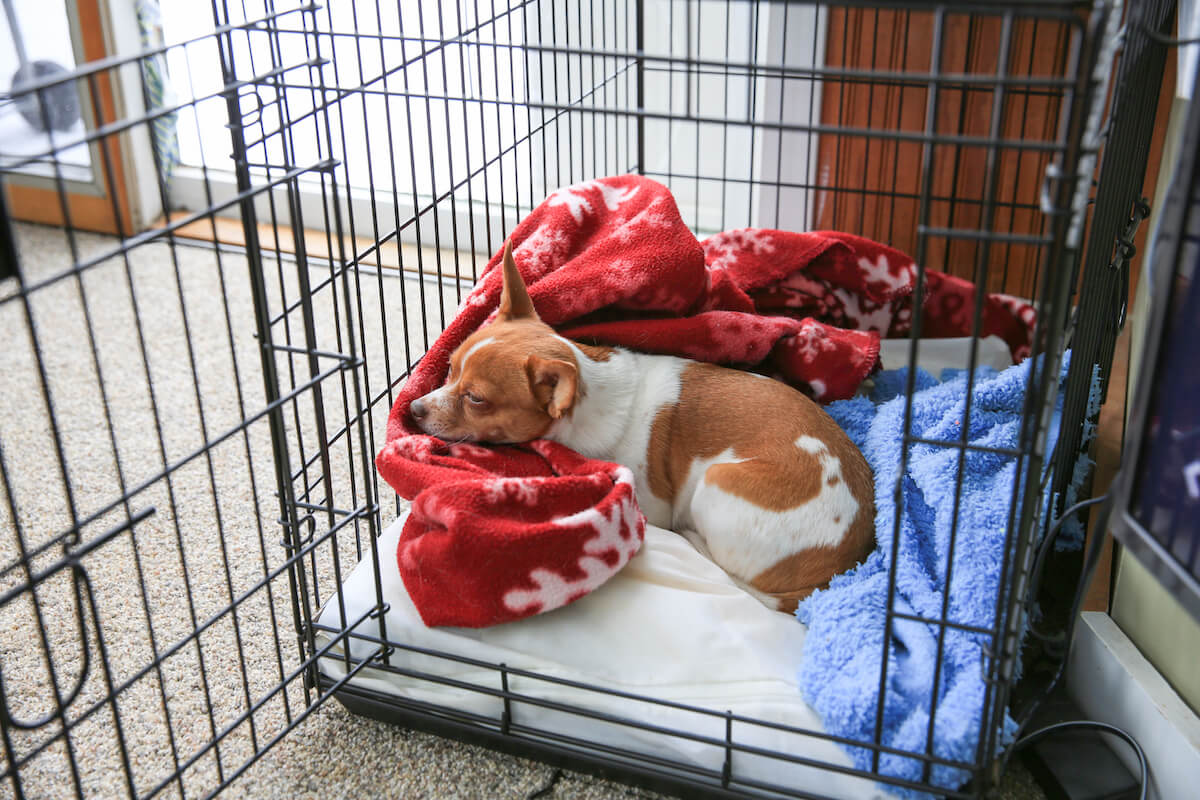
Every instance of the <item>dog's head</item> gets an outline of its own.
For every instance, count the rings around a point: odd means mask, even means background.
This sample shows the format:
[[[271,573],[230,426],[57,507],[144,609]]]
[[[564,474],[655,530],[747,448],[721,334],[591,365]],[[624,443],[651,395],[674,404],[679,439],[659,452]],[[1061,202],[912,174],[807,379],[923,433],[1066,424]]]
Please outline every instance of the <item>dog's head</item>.
[[[445,385],[411,402],[410,414],[422,431],[447,440],[504,443],[524,442],[544,436],[553,422],[571,411],[577,398],[579,375],[578,365],[571,347],[537,316],[523,281],[512,258],[511,243],[506,243],[503,258],[503,287],[498,314],[494,321],[472,334],[453,352]]]

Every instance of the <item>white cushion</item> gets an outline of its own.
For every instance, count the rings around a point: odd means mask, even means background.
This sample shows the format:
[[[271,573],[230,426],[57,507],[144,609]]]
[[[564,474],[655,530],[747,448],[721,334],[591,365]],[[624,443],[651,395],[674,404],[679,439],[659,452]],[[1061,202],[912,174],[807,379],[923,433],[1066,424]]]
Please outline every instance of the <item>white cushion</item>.
[[[795,676],[806,628],[791,616],[768,610],[732,583],[726,574],[675,533],[647,525],[644,547],[615,578],[572,605],[530,618],[485,629],[426,628],[407,595],[396,565],[396,547],[404,519],[401,515],[378,540],[383,598],[391,606],[383,618],[388,640],[635,695],[754,718],[820,734],[825,729],[799,693]],[[519,700],[512,703],[512,720],[518,724],[719,770],[724,762],[723,747],[542,708]],[[725,719],[510,674],[509,687],[514,692],[724,741]],[[839,797],[868,798],[887,796],[872,781],[760,756],[734,752],[732,775]],[[352,680],[358,686],[500,720],[504,706],[500,698],[367,667]],[[839,745],[825,739],[734,722],[733,741],[848,768],[850,761]],[[342,602],[351,623],[375,606],[375,579],[368,554],[321,611],[320,624],[340,631]],[[494,690],[500,689],[500,674],[494,669],[398,650],[389,658],[392,666],[419,670]],[[345,676],[345,660],[328,656],[320,661],[321,672],[335,679]],[[381,636],[378,622],[366,618],[355,631],[374,637]],[[351,654],[365,658],[376,646],[358,639],[351,644]],[[329,632],[318,635],[319,647],[332,640]]]
[[[971,349],[976,347],[976,366],[989,366],[1001,371],[1013,365],[1010,349],[1003,339],[993,335],[976,340],[970,337],[926,338],[918,340],[918,366],[939,379],[943,369],[964,369],[968,368]],[[892,370],[908,366],[912,341],[907,338],[881,339],[880,360],[883,369]]]

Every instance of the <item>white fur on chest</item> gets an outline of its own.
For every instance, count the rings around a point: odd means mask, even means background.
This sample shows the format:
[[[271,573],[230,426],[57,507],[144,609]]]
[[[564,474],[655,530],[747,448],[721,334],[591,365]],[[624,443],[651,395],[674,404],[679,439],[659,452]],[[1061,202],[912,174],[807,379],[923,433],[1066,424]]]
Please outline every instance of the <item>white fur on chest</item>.
[[[648,482],[648,458],[650,438],[655,418],[664,406],[678,403],[683,371],[690,362],[675,357],[647,355],[616,349],[607,361],[597,362],[588,358],[570,342],[580,368],[580,382],[583,393],[570,416],[555,423],[547,434],[547,438],[557,441],[589,457],[622,464],[633,472],[637,499],[648,521],[659,527],[672,528],[672,505],[651,493]]]

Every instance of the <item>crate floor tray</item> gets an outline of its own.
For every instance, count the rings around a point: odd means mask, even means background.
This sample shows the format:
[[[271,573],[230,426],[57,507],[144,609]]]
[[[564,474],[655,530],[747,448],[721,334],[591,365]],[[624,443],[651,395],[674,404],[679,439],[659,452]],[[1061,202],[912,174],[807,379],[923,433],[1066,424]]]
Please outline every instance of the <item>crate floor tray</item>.
[[[830,739],[797,688],[796,673],[806,628],[789,615],[766,610],[677,534],[648,525],[643,549],[612,580],[570,606],[515,622],[483,629],[426,628],[407,594],[395,563],[396,546],[405,517],[401,516],[379,537],[379,583],[387,612],[371,617],[377,595],[374,562],[368,553],[321,610],[317,646],[328,649],[318,668],[328,680],[337,681],[352,673],[348,683],[354,694],[401,699],[408,707],[493,729],[519,728],[524,736],[607,749],[617,757],[667,769],[722,774],[743,785],[779,786],[832,797],[869,798],[885,796],[875,782],[828,768],[853,769],[843,747]],[[380,641],[394,645],[385,662],[360,663],[379,650]]]

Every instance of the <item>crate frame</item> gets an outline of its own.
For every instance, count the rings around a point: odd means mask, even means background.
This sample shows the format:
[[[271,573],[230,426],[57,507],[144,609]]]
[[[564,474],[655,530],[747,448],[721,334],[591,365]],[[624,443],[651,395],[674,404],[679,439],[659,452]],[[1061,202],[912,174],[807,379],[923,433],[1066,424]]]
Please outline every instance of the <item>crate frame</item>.
[[[322,594],[340,593],[344,566],[338,561],[337,544],[353,538],[355,552],[377,564],[388,556],[376,548],[385,510],[394,515],[401,507],[374,472],[371,458],[381,443],[375,434],[401,381],[416,362],[411,352],[419,348],[404,336],[405,364],[394,371],[388,359],[384,389],[372,388],[368,372],[370,357],[361,302],[372,278],[382,287],[382,250],[411,227],[419,245],[431,238],[422,234],[422,225],[431,226],[436,262],[428,266],[418,248],[415,272],[420,280],[423,315],[426,290],[434,284],[444,316],[447,289],[461,293],[467,284],[461,257],[471,259],[471,279],[478,276],[480,250],[491,251],[499,245],[498,234],[539,201],[534,182],[533,139],[539,132],[546,141],[548,124],[579,120],[582,141],[585,119],[591,119],[594,146],[596,122],[623,124],[626,148],[622,164],[619,143],[611,160],[604,150],[605,170],[639,172],[674,183],[695,182],[697,199],[701,182],[708,179],[699,168],[691,172],[669,166],[663,174],[649,168],[647,127],[659,122],[695,126],[698,143],[702,125],[748,126],[752,131],[786,133],[804,130],[810,135],[861,136],[869,140],[914,141],[924,150],[919,203],[926,232],[918,237],[917,262],[924,265],[930,237],[962,235],[983,242],[971,273],[987,278],[989,244],[1007,241],[991,229],[958,231],[929,224],[930,206],[935,202],[933,154],[936,147],[983,147],[993,154],[1008,147],[1044,151],[1056,156],[1057,168],[1047,171],[1040,198],[1048,232],[1038,246],[1047,268],[1041,270],[1035,295],[1040,304],[1034,351],[1056,364],[1069,339],[1099,343],[1090,361],[1108,369],[1112,321],[1099,312],[1073,328],[1070,305],[1076,291],[1100,293],[1093,287],[1105,249],[1113,248],[1111,224],[1087,230],[1093,238],[1084,249],[1086,214],[1094,163],[1104,144],[1101,124],[1108,85],[1107,67],[1117,46],[1116,27],[1120,17],[1103,1],[1091,6],[1077,2],[939,3],[916,0],[903,5],[908,14],[928,12],[936,19],[932,68],[916,77],[826,66],[795,69],[785,65],[722,62],[692,54],[651,54],[646,43],[646,1],[625,2],[625,47],[584,43],[581,16],[578,43],[543,42],[501,45],[477,39],[476,52],[520,51],[524,57],[579,59],[580,96],[561,98],[529,100],[458,97],[408,87],[408,70],[417,63],[425,70],[436,52],[444,64],[446,50],[456,42],[439,29],[437,37],[423,29],[398,35],[403,47],[418,45],[421,55],[403,65],[405,90],[393,90],[383,79],[383,96],[402,99],[409,110],[410,137],[412,102],[458,104],[467,104],[494,105],[499,129],[502,107],[511,108],[514,143],[472,171],[468,154],[468,179],[424,198],[413,179],[409,219],[401,220],[399,187],[392,186],[394,226],[389,232],[374,213],[366,232],[356,223],[345,141],[338,142],[333,131],[342,127],[349,98],[367,96],[370,81],[363,77],[362,43],[377,40],[382,54],[386,36],[336,30],[331,10],[313,3],[274,9],[250,19],[226,2],[215,4],[215,32],[196,38],[217,45],[222,71],[221,91],[171,106],[154,97],[146,78],[145,66],[179,46],[150,47],[136,55],[82,65],[68,76],[44,80],[27,88],[33,94],[68,81],[84,87],[85,95],[98,99],[103,79],[122,70],[136,69],[142,84],[141,106],[123,119],[107,119],[94,98],[92,112],[103,124],[86,135],[86,143],[97,146],[107,186],[117,184],[111,160],[123,134],[142,129],[207,100],[225,103],[236,186],[231,199],[210,199],[205,207],[144,232],[133,232],[130,220],[122,220],[117,201],[112,200],[120,243],[99,257],[76,257],[72,269],[30,283],[21,272],[21,256],[12,246],[0,251],[0,263],[10,264],[18,283],[16,292],[0,295],[0,306],[18,303],[29,326],[31,347],[40,372],[40,384],[56,441],[61,438],[43,355],[48,343],[37,333],[30,299],[49,287],[73,278],[84,296],[83,275],[113,257],[125,259],[127,272],[131,254],[150,243],[166,242],[174,255],[189,225],[209,223],[216,239],[216,214],[236,207],[244,239],[238,247],[215,247],[216,253],[229,252],[247,259],[264,404],[251,414],[244,409],[241,424],[216,436],[205,435],[203,444],[170,464],[160,430],[158,444],[163,453],[163,471],[148,482],[165,482],[180,465],[205,457],[214,489],[216,477],[210,455],[217,444],[264,422],[269,433],[277,513],[286,557],[278,562],[269,561],[264,544],[262,578],[235,591],[231,581],[227,608],[206,623],[194,622],[192,632],[175,646],[154,650],[154,658],[137,679],[158,670],[163,709],[169,707],[162,676],[162,665],[182,647],[192,643],[199,654],[201,634],[215,621],[228,615],[236,632],[241,600],[261,590],[286,592],[291,606],[296,661],[283,656],[288,633],[273,619],[277,682],[266,696],[252,698],[242,646],[238,643],[246,706],[234,722],[218,732],[211,700],[208,706],[210,741],[193,755],[174,753],[174,770],[145,791],[136,784],[129,754],[121,743],[122,767],[129,796],[155,795],[173,784],[185,795],[184,775],[194,763],[215,753],[218,777],[213,793],[230,784],[272,746],[332,697],[357,713],[569,767],[680,794],[731,797],[755,791],[807,796],[801,788],[750,784],[733,776],[735,754],[754,750],[734,740],[734,725],[756,725],[756,721],[705,708],[695,712],[726,719],[726,740],[710,742],[725,749],[725,769],[716,772],[640,758],[636,754],[575,741],[545,731],[523,727],[513,707],[520,703],[546,704],[533,695],[508,691],[509,675],[532,679],[540,677],[512,670],[503,664],[491,665],[500,688],[489,692],[505,700],[506,713],[493,721],[397,698],[380,696],[355,687],[349,679],[365,668],[388,669],[388,655],[405,644],[389,641],[382,632],[373,657],[361,660],[344,656],[350,675],[334,681],[319,671],[318,662],[334,645],[343,645],[358,620],[348,620],[339,630],[325,630],[334,640],[322,648],[317,645],[316,611]],[[925,127],[918,132],[857,129],[839,124],[785,122],[741,117],[731,113],[706,117],[686,108],[684,114],[647,108],[645,89],[655,70],[698,82],[705,71],[722,72],[726,81],[739,75],[820,81],[925,83],[934,99],[947,84],[975,82],[992,90],[994,98],[1023,82],[1003,69],[993,81],[942,72],[938,63],[945,20],[957,14],[999,17],[1009,38],[1015,20],[1035,19],[1065,26],[1074,36],[1071,74],[1065,78],[1026,79],[1025,84],[1053,85],[1069,98],[1054,142],[1030,144],[1006,140],[1000,130],[1000,116],[993,116],[991,136],[981,139],[936,132],[936,100],[927,106]],[[1001,593],[992,630],[994,650],[986,654],[988,684],[984,727],[974,763],[949,762],[930,753],[901,753],[925,762],[923,782],[911,783],[858,770],[822,765],[906,788],[927,790],[932,765],[964,767],[974,779],[966,789],[947,793],[953,797],[981,796],[1000,778],[1002,726],[1019,668],[1020,646],[1029,606],[1039,587],[1029,582],[1041,535],[1053,520],[1042,515],[1039,493],[1028,491],[1015,506],[1008,532]],[[0,608],[24,596],[33,596],[55,576],[70,574],[76,595],[77,620],[86,653],[97,646],[109,692],[87,714],[107,708],[121,737],[119,698],[129,684],[112,683],[97,603],[85,565],[105,544],[127,536],[132,539],[156,509],[133,510],[131,503],[146,486],[126,487],[122,479],[120,498],[85,517],[74,516],[70,529],[32,544],[17,530],[21,551],[15,560],[5,559],[4,576],[20,571],[25,577],[4,588]],[[22,797],[22,769],[50,746],[66,742],[76,795],[86,794],[69,742],[78,719],[69,713],[75,693],[60,693],[47,629],[39,618],[42,647],[55,684],[55,711],[30,725],[9,711],[8,700],[0,691],[6,778]],[[1055,382],[1053,369],[1034,369],[1022,424],[1022,476],[1041,474],[1047,413],[1053,408]],[[582,73],[584,59],[597,60],[625,62],[618,73],[626,82],[624,100],[618,88],[616,106],[587,106],[601,87],[608,88],[608,79],[584,91]],[[360,86],[325,81],[338,40],[351,40],[358,49]],[[279,695],[288,707],[285,725],[264,742],[253,733],[256,711]],[[248,758],[223,770],[221,742],[248,721],[254,748]],[[1145,169],[1144,159],[1113,179],[1101,182],[1101,195],[1111,186],[1115,200],[1105,200],[1106,208],[1126,203]],[[487,177],[492,166],[520,168],[522,154],[531,170],[523,203],[520,180],[499,183],[497,203],[490,197]],[[324,246],[313,251],[307,238],[311,217],[300,194],[319,186]],[[40,156],[55,168],[53,187],[62,201],[66,234],[75,248],[66,185],[57,166],[58,147]],[[301,164],[294,158],[296,134],[310,121],[318,136],[318,158]],[[1120,99],[1161,77],[1161,63],[1152,63],[1136,78],[1118,74],[1117,93]],[[1087,418],[1073,361],[1071,385],[1075,398],[1064,417],[1063,431],[1082,429]],[[350,476],[350,503],[342,503],[331,466],[338,446],[344,446]],[[240,40],[258,36],[271,38],[272,64],[267,68],[246,57]],[[329,347],[314,313],[327,293],[337,321],[337,347]],[[30,757],[15,740],[17,730],[59,727]],[[1147,10],[1150,4],[1137,4],[1129,11],[1136,22],[1144,12],[1150,29],[1159,31],[1169,20],[1169,2]],[[519,12],[528,17],[532,3],[520,3],[475,24],[474,35],[490,26],[495,36],[499,20]],[[288,107],[290,89],[308,90],[315,99],[310,110],[293,115]],[[169,206],[166,176],[171,170],[155,150],[154,166],[163,207]],[[454,252],[453,278],[441,261],[443,219],[453,227],[448,237]],[[1060,447],[1053,479],[1062,482],[1078,456]],[[520,107],[531,121],[535,111],[541,113],[542,125],[518,137],[516,115]],[[70,492],[69,446],[57,443],[60,476]],[[23,520],[9,485],[9,469],[0,456],[11,520]],[[306,58],[287,61],[283,41],[298,38],[304,42]],[[1126,49],[1133,38],[1149,51],[1157,44],[1134,24],[1126,32]],[[283,288],[285,263],[294,268],[297,295],[290,299]],[[124,519],[98,533],[92,533],[108,513],[124,508]],[[873,750],[875,767],[881,754],[890,752],[876,732],[876,741],[852,743]],[[328,544],[333,554],[332,579],[328,567],[317,566],[317,551]],[[472,217],[479,204],[471,191],[482,176],[484,191],[482,218]],[[311,425],[317,442],[310,451],[296,432]],[[872,5],[851,0],[822,8],[866,9]],[[884,648],[889,647],[894,613],[890,595]],[[460,218],[470,230],[470,248],[461,245]],[[263,202],[274,240],[264,243]],[[291,711],[289,697],[302,693],[303,709]],[[777,173],[774,187],[818,190],[817,185],[787,187]],[[280,239],[291,239],[291,257],[284,258]],[[386,190],[371,183],[371,205]],[[994,202],[997,172],[993,162],[989,181]],[[486,229],[486,246],[474,241],[478,227]],[[271,260],[277,262],[278,287],[271,285]],[[426,139],[434,138],[433,118],[427,113]],[[955,625],[944,619],[927,621],[943,630]],[[469,36],[459,32],[460,53],[470,45]],[[750,6],[738,0],[728,0],[725,10]],[[270,505],[254,487],[255,506]],[[7,224],[13,210],[0,207],[0,219]],[[981,294],[975,309],[975,331],[979,330]],[[770,7],[788,8],[808,3],[771,3]],[[465,218],[456,203],[466,191]],[[92,357],[99,371],[100,358],[93,338]],[[370,244],[360,250],[356,243],[364,232]],[[10,164],[0,171],[0,179],[19,168]],[[611,691],[599,686],[579,686],[600,694]],[[512,204],[503,196],[506,187],[516,195]],[[377,598],[377,612],[387,604],[381,593]],[[564,707],[566,711],[587,715],[595,712]],[[329,415],[330,403],[336,409],[340,401],[342,413]],[[695,737],[687,731],[672,731],[673,736]],[[315,270],[327,270],[328,277],[316,279]],[[412,675],[437,682],[439,675]],[[691,17],[685,38],[691,48]],[[271,153],[268,144],[274,140],[281,148]],[[832,735],[807,732],[813,736],[836,740]],[[248,97],[255,101],[248,113],[244,104]],[[750,177],[750,185],[772,183]],[[702,4],[683,3],[684,9],[700,8]],[[561,176],[561,147],[555,175]],[[543,162],[542,179],[549,179],[549,170]],[[201,381],[192,362],[193,383]],[[56,547],[62,552],[46,565]],[[880,709],[886,698],[886,689],[880,692]],[[918,294],[925,279],[920,269]],[[784,761],[797,757],[774,753]],[[299,421],[306,412],[312,423]],[[445,130],[451,131],[448,109]],[[1136,131],[1126,134],[1139,142]],[[599,164],[593,151],[592,168]],[[620,724],[640,725],[635,719]],[[885,687],[886,669],[879,682]],[[1091,259],[1083,266],[1083,252]]]

